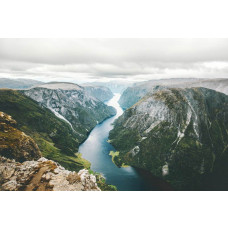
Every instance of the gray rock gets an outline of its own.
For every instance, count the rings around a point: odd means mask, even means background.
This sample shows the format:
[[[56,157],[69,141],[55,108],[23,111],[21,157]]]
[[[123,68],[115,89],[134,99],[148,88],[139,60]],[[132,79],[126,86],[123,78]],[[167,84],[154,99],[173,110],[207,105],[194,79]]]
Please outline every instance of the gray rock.
[[[115,114],[116,112],[114,108],[108,106],[101,101],[94,97],[89,95],[87,91],[82,87],[78,85],[71,83],[48,83],[41,86],[27,90],[22,91],[25,95],[40,103],[42,106],[46,107],[52,111],[57,117],[68,123],[72,130],[78,135],[79,141],[84,140],[87,136],[88,131],[89,131],[97,125],[97,123],[101,122],[105,119]],[[49,134],[53,137],[53,132]]]
[[[42,157],[37,161],[28,161],[21,163],[5,158],[0,156],[0,190],[12,191],[21,190],[42,190],[65,191],[101,191],[97,185],[95,176],[91,174],[86,169],[80,170],[78,174],[74,171],[70,171],[59,165],[55,162]]]

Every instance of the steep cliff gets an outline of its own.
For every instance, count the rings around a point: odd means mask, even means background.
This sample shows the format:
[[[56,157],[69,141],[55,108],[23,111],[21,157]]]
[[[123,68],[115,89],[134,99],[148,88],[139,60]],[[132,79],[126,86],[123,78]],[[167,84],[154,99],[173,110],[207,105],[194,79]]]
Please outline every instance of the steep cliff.
[[[113,96],[113,94],[110,89],[104,86],[84,86],[84,87],[86,91],[90,96],[94,97],[103,102],[110,100]]]
[[[227,180],[228,174],[228,167],[227,169],[228,155],[228,96],[224,94],[208,89],[202,88],[193,88],[189,89],[162,89],[145,96],[137,103],[125,111],[123,115],[116,120],[114,128],[110,133],[110,141],[120,153],[116,156],[114,161],[117,165],[128,164],[151,171],[155,175],[161,177],[170,182],[177,189],[185,190],[218,189],[228,189],[228,184]]]
[[[84,88],[72,83],[49,83],[43,85],[39,87],[33,88],[29,90],[24,90],[23,93],[27,96],[38,102],[38,103],[52,111],[57,117],[63,119],[70,126],[77,136],[80,142],[81,141],[85,140],[88,134],[98,123],[111,116],[115,114],[115,109],[106,105],[102,102],[95,98],[88,95]]]

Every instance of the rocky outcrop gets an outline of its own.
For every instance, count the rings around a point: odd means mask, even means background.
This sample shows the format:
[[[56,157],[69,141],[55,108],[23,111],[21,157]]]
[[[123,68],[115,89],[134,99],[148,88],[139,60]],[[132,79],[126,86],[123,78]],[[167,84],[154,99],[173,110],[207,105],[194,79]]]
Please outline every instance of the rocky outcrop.
[[[113,96],[113,94],[109,88],[102,86],[84,86],[84,87],[86,91],[90,96],[94,97],[103,102],[110,100]]]
[[[14,160],[9,159],[0,156],[0,190],[5,191],[16,191],[20,190],[31,191],[100,191],[100,189],[97,185],[95,176],[91,174],[85,169],[81,170],[77,173],[73,171],[73,172],[67,170],[54,161],[43,158],[43,157],[36,161],[26,161],[22,163],[17,162]]]
[[[151,94],[147,94],[137,103],[130,108],[126,110],[122,116],[118,118],[114,125],[114,129],[110,133],[110,138],[111,142],[120,153],[115,162],[121,165],[122,163],[131,165],[151,171],[153,174],[171,182],[176,189],[187,190],[191,190],[202,189],[211,184],[210,189],[215,188],[215,180],[227,179],[228,175],[227,163],[228,159],[228,96],[224,94],[205,88],[175,89],[159,89]],[[223,189],[224,180],[217,183],[217,189]],[[212,181],[205,181],[210,179]]]
[[[0,112],[0,155],[4,156],[8,158],[13,158],[18,161],[35,160],[39,159],[41,156],[40,150],[32,138],[28,136],[24,133],[15,128],[16,124],[16,121],[11,118],[12,117],[2,112]]]
[[[24,90],[23,93],[27,96],[38,102],[38,103],[52,111],[57,117],[65,121],[72,129],[78,136],[78,138],[82,141],[86,138],[88,133],[100,122],[116,113],[114,108],[106,105],[104,103],[93,97],[89,96],[83,87],[70,83],[50,83],[28,90]]]

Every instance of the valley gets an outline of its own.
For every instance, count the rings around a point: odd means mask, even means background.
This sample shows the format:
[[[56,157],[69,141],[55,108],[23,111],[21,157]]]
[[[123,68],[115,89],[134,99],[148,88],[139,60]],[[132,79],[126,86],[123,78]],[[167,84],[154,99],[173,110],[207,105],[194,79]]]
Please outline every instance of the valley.
[[[114,151],[115,149],[108,141],[109,132],[113,127],[113,123],[118,117],[122,115],[123,111],[119,105],[118,102],[120,94],[116,93],[112,99],[106,104],[113,107],[117,110],[117,114],[114,116],[97,125],[91,132],[87,139],[84,143],[80,145],[79,149],[79,153],[81,153],[83,158],[91,162],[91,169],[96,172],[101,173],[105,178],[107,183],[117,186],[117,190],[124,191],[152,190],[162,190],[161,186],[154,184],[152,175],[146,178],[145,177],[144,173],[141,173],[136,169],[130,166],[126,167],[119,167],[114,164],[110,155],[110,151]]]
[[[16,90],[6,89],[0,89],[0,111],[11,116],[16,122],[15,138],[11,138],[7,129],[3,128],[4,139],[1,143],[0,152],[2,159],[2,167],[11,166],[15,169],[19,165],[12,160],[6,159],[14,159],[22,164],[28,160],[36,160],[33,166],[41,167],[42,176],[49,172],[53,172],[47,164],[51,163],[57,169],[65,169],[64,174],[66,178],[79,178],[74,172],[81,173],[85,168],[87,177],[93,179],[91,187],[86,187],[76,184],[70,187],[70,181],[64,179],[65,186],[61,188],[57,183],[54,187],[49,185],[52,181],[39,188],[39,183],[42,179],[40,174],[36,178],[30,170],[26,178],[33,178],[36,182],[36,187],[23,186],[25,182],[18,182],[13,186],[8,182],[16,176],[2,180],[6,185],[8,189],[44,189],[81,190],[86,189],[130,191],[183,190],[222,190],[227,189],[228,185],[227,181],[228,171],[226,164],[228,160],[228,121],[227,116],[228,112],[227,79],[204,80],[194,79],[176,79],[150,81],[143,83],[129,84],[129,88],[119,85],[106,84],[111,88],[106,87],[102,84],[92,84],[78,85],[73,83],[59,82],[53,82],[35,85],[30,88]],[[28,155],[25,160],[17,160],[22,150],[28,153],[27,149],[18,145],[24,144],[21,134],[25,134],[33,140],[33,148],[39,149],[39,156]],[[13,140],[22,140],[20,144],[16,144]],[[42,156],[49,160],[39,160]],[[26,167],[31,170],[30,166]]]

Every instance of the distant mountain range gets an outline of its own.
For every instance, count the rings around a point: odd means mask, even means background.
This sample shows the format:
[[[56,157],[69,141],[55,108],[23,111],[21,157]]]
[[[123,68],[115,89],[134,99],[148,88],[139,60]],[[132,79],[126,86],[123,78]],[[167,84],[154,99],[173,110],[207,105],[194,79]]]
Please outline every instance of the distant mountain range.
[[[23,89],[30,88],[34,86],[38,86],[37,85],[43,84],[43,82],[35,80],[29,79],[22,79],[24,78],[18,79],[20,78],[16,79],[0,78],[0,88],[18,89]]]
[[[106,101],[110,100],[113,96],[113,94],[111,90],[107,87],[103,86],[97,86],[93,85],[95,86],[90,85],[92,86],[87,85],[89,86],[84,85],[85,90],[86,90],[89,95],[95,97],[101,101],[105,102]]]
[[[113,93],[121,93],[127,88],[132,85],[134,84],[130,82],[113,81],[109,81],[111,82],[97,82],[85,83],[81,85],[84,86],[100,86],[109,88],[112,92]]]
[[[228,94],[228,79],[200,79],[196,78],[182,79],[181,78],[177,79],[173,78],[175,79],[171,79],[151,80],[146,82],[136,83],[132,86],[127,88],[123,93],[120,98],[119,102],[122,108],[126,109],[132,106],[144,96],[148,93],[151,92],[163,89],[164,88],[184,88],[199,87],[203,87],[215,90],[223,93]]]

